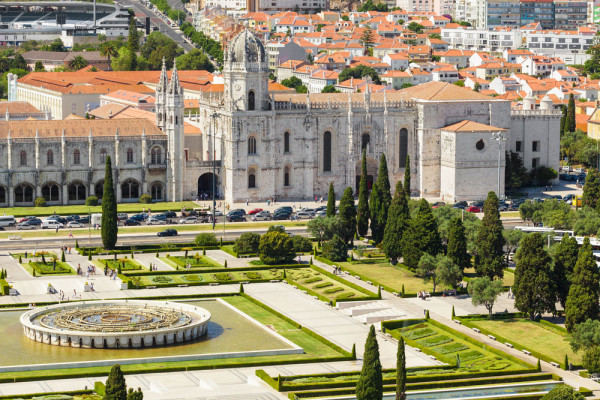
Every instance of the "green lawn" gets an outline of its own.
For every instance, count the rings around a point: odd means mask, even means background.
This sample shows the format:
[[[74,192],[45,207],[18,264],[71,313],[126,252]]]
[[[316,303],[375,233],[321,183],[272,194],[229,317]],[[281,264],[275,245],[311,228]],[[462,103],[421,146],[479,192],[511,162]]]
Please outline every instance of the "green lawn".
[[[388,286],[400,293],[404,284],[405,294],[411,294],[424,290],[429,292],[433,291],[433,285],[430,283],[424,283],[423,279],[417,276],[401,264],[393,266],[383,259],[364,259],[364,260],[352,262],[335,263],[353,274],[357,274],[366,278],[370,281]],[[439,291],[449,287],[438,285],[435,290]]]
[[[68,264],[57,260],[55,265],[51,259],[48,259],[45,264],[40,261],[31,261],[27,263],[20,263],[33,277],[33,270],[35,270],[37,276],[44,275],[67,275],[77,273]]]
[[[309,268],[304,268],[300,269],[286,269],[286,276],[289,280],[307,288],[330,300],[342,300],[352,298],[352,299],[364,297],[367,297],[367,295],[359,291],[352,288],[345,284]],[[374,296],[376,292],[371,295]]]
[[[72,205],[70,206],[27,207],[22,207],[4,208],[3,211],[8,215],[12,215],[16,217],[35,216],[48,216],[55,213],[59,215],[65,216],[77,214],[78,215],[86,215],[89,213],[99,213],[102,211],[101,206],[92,207],[88,207],[84,205]],[[135,203],[126,203],[118,204],[117,208],[119,212],[135,213],[140,212],[144,209],[150,209],[153,213],[165,211],[173,211],[180,212],[183,206],[188,210],[200,207],[195,203],[188,200],[183,202],[163,202],[147,204]]]
[[[239,271],[212,273],[208,272],[185,274],[163,275],[145,275],[133,278],[138,279],[141,286],[156,286],[177,284],[218,283],[224,284],[256,280],[271,280],[283,278],[283,270],[275,270],[262,269],[254,271]]]
[[[541,324],[524,319],[511,319],[509,320],[477,320],[469,322],[475,326],[489,331],[514,343],[523,345],[529,349],[536,351],[559,363],[563,363],[565,354],[567,354],[570,362],[576,365],[581,365],[582,352],[574,353],[571,349],[568,339],[569,335],[561,335],[558,331],[554,331]]]
[[[185,269],[186,264],[191,264],[191,269],[216,268],[223,268],[223,265],[220,264],[208,257],[200,255],[202,252],[189,252],[188,257],[182,256],[178,256],[160,257],[160,260],[171,266],[177,270],[181,270]]]
[[[134,271],[138,272],[143,271],[149,271],[149,269],[134,259],[119,258],[115,261],[113,257],[112,259],[99,259],[93,262],[103,270],[105,266],[107,266],[112,269],[116,269],[120,266],[122,271]]]

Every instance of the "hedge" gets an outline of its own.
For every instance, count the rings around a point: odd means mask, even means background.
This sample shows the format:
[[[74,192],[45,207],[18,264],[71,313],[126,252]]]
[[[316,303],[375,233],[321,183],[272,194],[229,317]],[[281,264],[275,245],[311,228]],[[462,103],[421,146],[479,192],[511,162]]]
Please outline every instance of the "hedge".
[[[103,397],[105,396],[105,384],[99,381],[96,381],[94,385],[94,392],[99,395]]]
[[[17,398],[22,399],[30,399],[35,397],[54,396],[66,395],[70,396],[85,395],[95,393],[91,390],[74,390],[76,391],[53,392],[39,393],[20,395],[8,395],[0,396],[0,399],[13,399]]]
[[[478,327],[471,323],[471,321],[487,319],[487,314],[483,319],[481,314],[478,319],[471,316],[467,318],[463,317],[455,317],[455,319],[460,320],[465,327],[480,329],[481,333],[485,335],[491,335],[495,336],[497,341],[503,343],[509,343],[519,350],[526,350],[530,352],[532,356],[549,363],[554,362],[562,366],[564,362],[564,359],[561,360],[549,357],[533,349],[515,341],[499,335],[498,334],[487,329]],[[546,324],[542,324],[545,328],[549,328],[548,325],[552,325],[551,331],[560,335],[563,334],[560,328],[546,321]],[[521,313],[513,313],[514,318],[521,318]],[[581,368],[581,365],[574,365],[575,368]],[[566,334],[566,329],[564,331]]]
[[[263,270],[278,269],[307,268],[307,265],[297,264],[293,264],[291,265],[281,265],[258,267],[249,268],[251,267],[225,268],[218,268],[212,267],[204,269],[195,269],[191,271],[185,270],[175,270],[153,271],[132,271],[125,274],[130,277],[136,276],[153,275],[169,275],[192,274],[204,273],[239,272],[250,272]]]
[[[263,370],[259,369],[255,371],[256,376],[261,379],[270,386],[277,391],[280,392],[282,389],[281,381],[278,379],[274,379]]]
[[[370,297],[374,297],[374,299],[381,299],[376,294],[360,286],[341,278],[337,275],[336,275],[313,264],[314,265],[310,265],[311,268],[328,277],[332,279],[342,283],[347,286],[355,290],[365,294]]]
[[[220,245],[208,246],[198,246],[195,242],[187,243],[170,243],[175,247],[166,249],[156,245],[157,244],[145,245],[123,246],[116,246],[115,250],[108,251],[108,250],[101,249],[97,251],[98,247],[82,247],[75,249],[82,255],[88,255],[91,249],[92,255],[105,254],[109,255],[118,254],[130,254],[131,251],[144,253],[155,252],[182,251],[181,248],[189,248],[195,250],[216,250],[220,249]],[[223,241],[223,245],[233,245],[235,241]]]
[[[1,295],[9,295],[10,286],[8,283],[5,279],[0,279],[0,291]]]

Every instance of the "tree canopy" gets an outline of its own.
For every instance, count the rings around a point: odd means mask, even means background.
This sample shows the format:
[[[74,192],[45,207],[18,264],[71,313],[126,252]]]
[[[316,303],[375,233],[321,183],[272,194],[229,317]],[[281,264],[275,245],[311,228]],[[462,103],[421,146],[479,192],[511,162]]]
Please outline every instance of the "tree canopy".
[[[351,68],[347,68],[341,71],[338,77],[338,82],[343,82],[352,78],[357,79],[361,79],[366,76],[369,76],[374,84],[381,85],[381,80],[377,72],[371,67],[361,65]]]

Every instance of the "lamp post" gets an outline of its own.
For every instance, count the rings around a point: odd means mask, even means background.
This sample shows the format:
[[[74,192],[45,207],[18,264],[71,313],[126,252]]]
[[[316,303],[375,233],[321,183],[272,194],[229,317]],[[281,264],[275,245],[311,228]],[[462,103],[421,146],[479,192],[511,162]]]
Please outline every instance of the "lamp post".
[[[89,243],[91,243],[91,208],[92,207],[88,206],[88,229],[89,239]]]
[[[215,149],[216,143],[216,138],[215,140],[216,132],[215,119],[219,117],[219,113],[213,112],[210,116],[212,119],[212,124],[210,127],[213,144],[213,152],[212,156],[213,160],[212,187],[213,209],[213,215],[212,228],[214,232],[216,221],[216,147]],[[225,218],[224,214],[222,218]]]
[[[500,198],[501,180],[501,159],[502,141],[506,141],[507,139],[506,138],[501,131],[497,131],[499,132],[494,132],[492,135],[492,139],[498,141],[498,175],[497,179],[498,183],[498,187],[497,192],[498,198]]]

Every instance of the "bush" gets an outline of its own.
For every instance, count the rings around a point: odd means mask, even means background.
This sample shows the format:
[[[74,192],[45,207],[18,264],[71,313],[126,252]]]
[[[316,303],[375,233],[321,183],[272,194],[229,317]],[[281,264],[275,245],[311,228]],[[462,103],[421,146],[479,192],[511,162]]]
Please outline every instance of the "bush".
[[[46,205],[46,200],[42,197],[37,197],[34,201],[34,206],[37,207],[45,207]]]
[[[303,236],[296,235],[292,237],[293,246],[296,253],[305,252],[311,252],[313,248],[312,246],[312,242],[307,238]]]
[[[148,194],[142,194],[139,199],[139,202],[144,204],[148,204],[152,202],[152,197]]]
[[[262,262],[269,265],[290,263],[294,260],[295,254],[292,239],[287,234],[275,231],[271,231],[261,236],[259,247],[259,257]]]
[[[346,244],[338,235],[334,235],[333,239],[323,244],[323,256],[328,259],[332,261],[345,261],[347,257],[347,249]]]
[[[250,232],[246,232],[241,235],[235,242],[234,251],[239,254],[254,254],[258,253],[259,246],[260,242],[260,235],[256,233]]]
[[[95,196],[88,196],[86,199],[85,205],[88,206],[97,206],[98,204],[98,198]]]
[[[231,281],[233,280],[233,276],[231,274],[227,273],[217,273],[213,275],[214,279],[221,282]]]
[[[214,246],[218,245],[218,242],[215,235],[212,233],[205,232],[207,233],[201,233],[197,235],[195,239],[195,243],[199,246]]]

